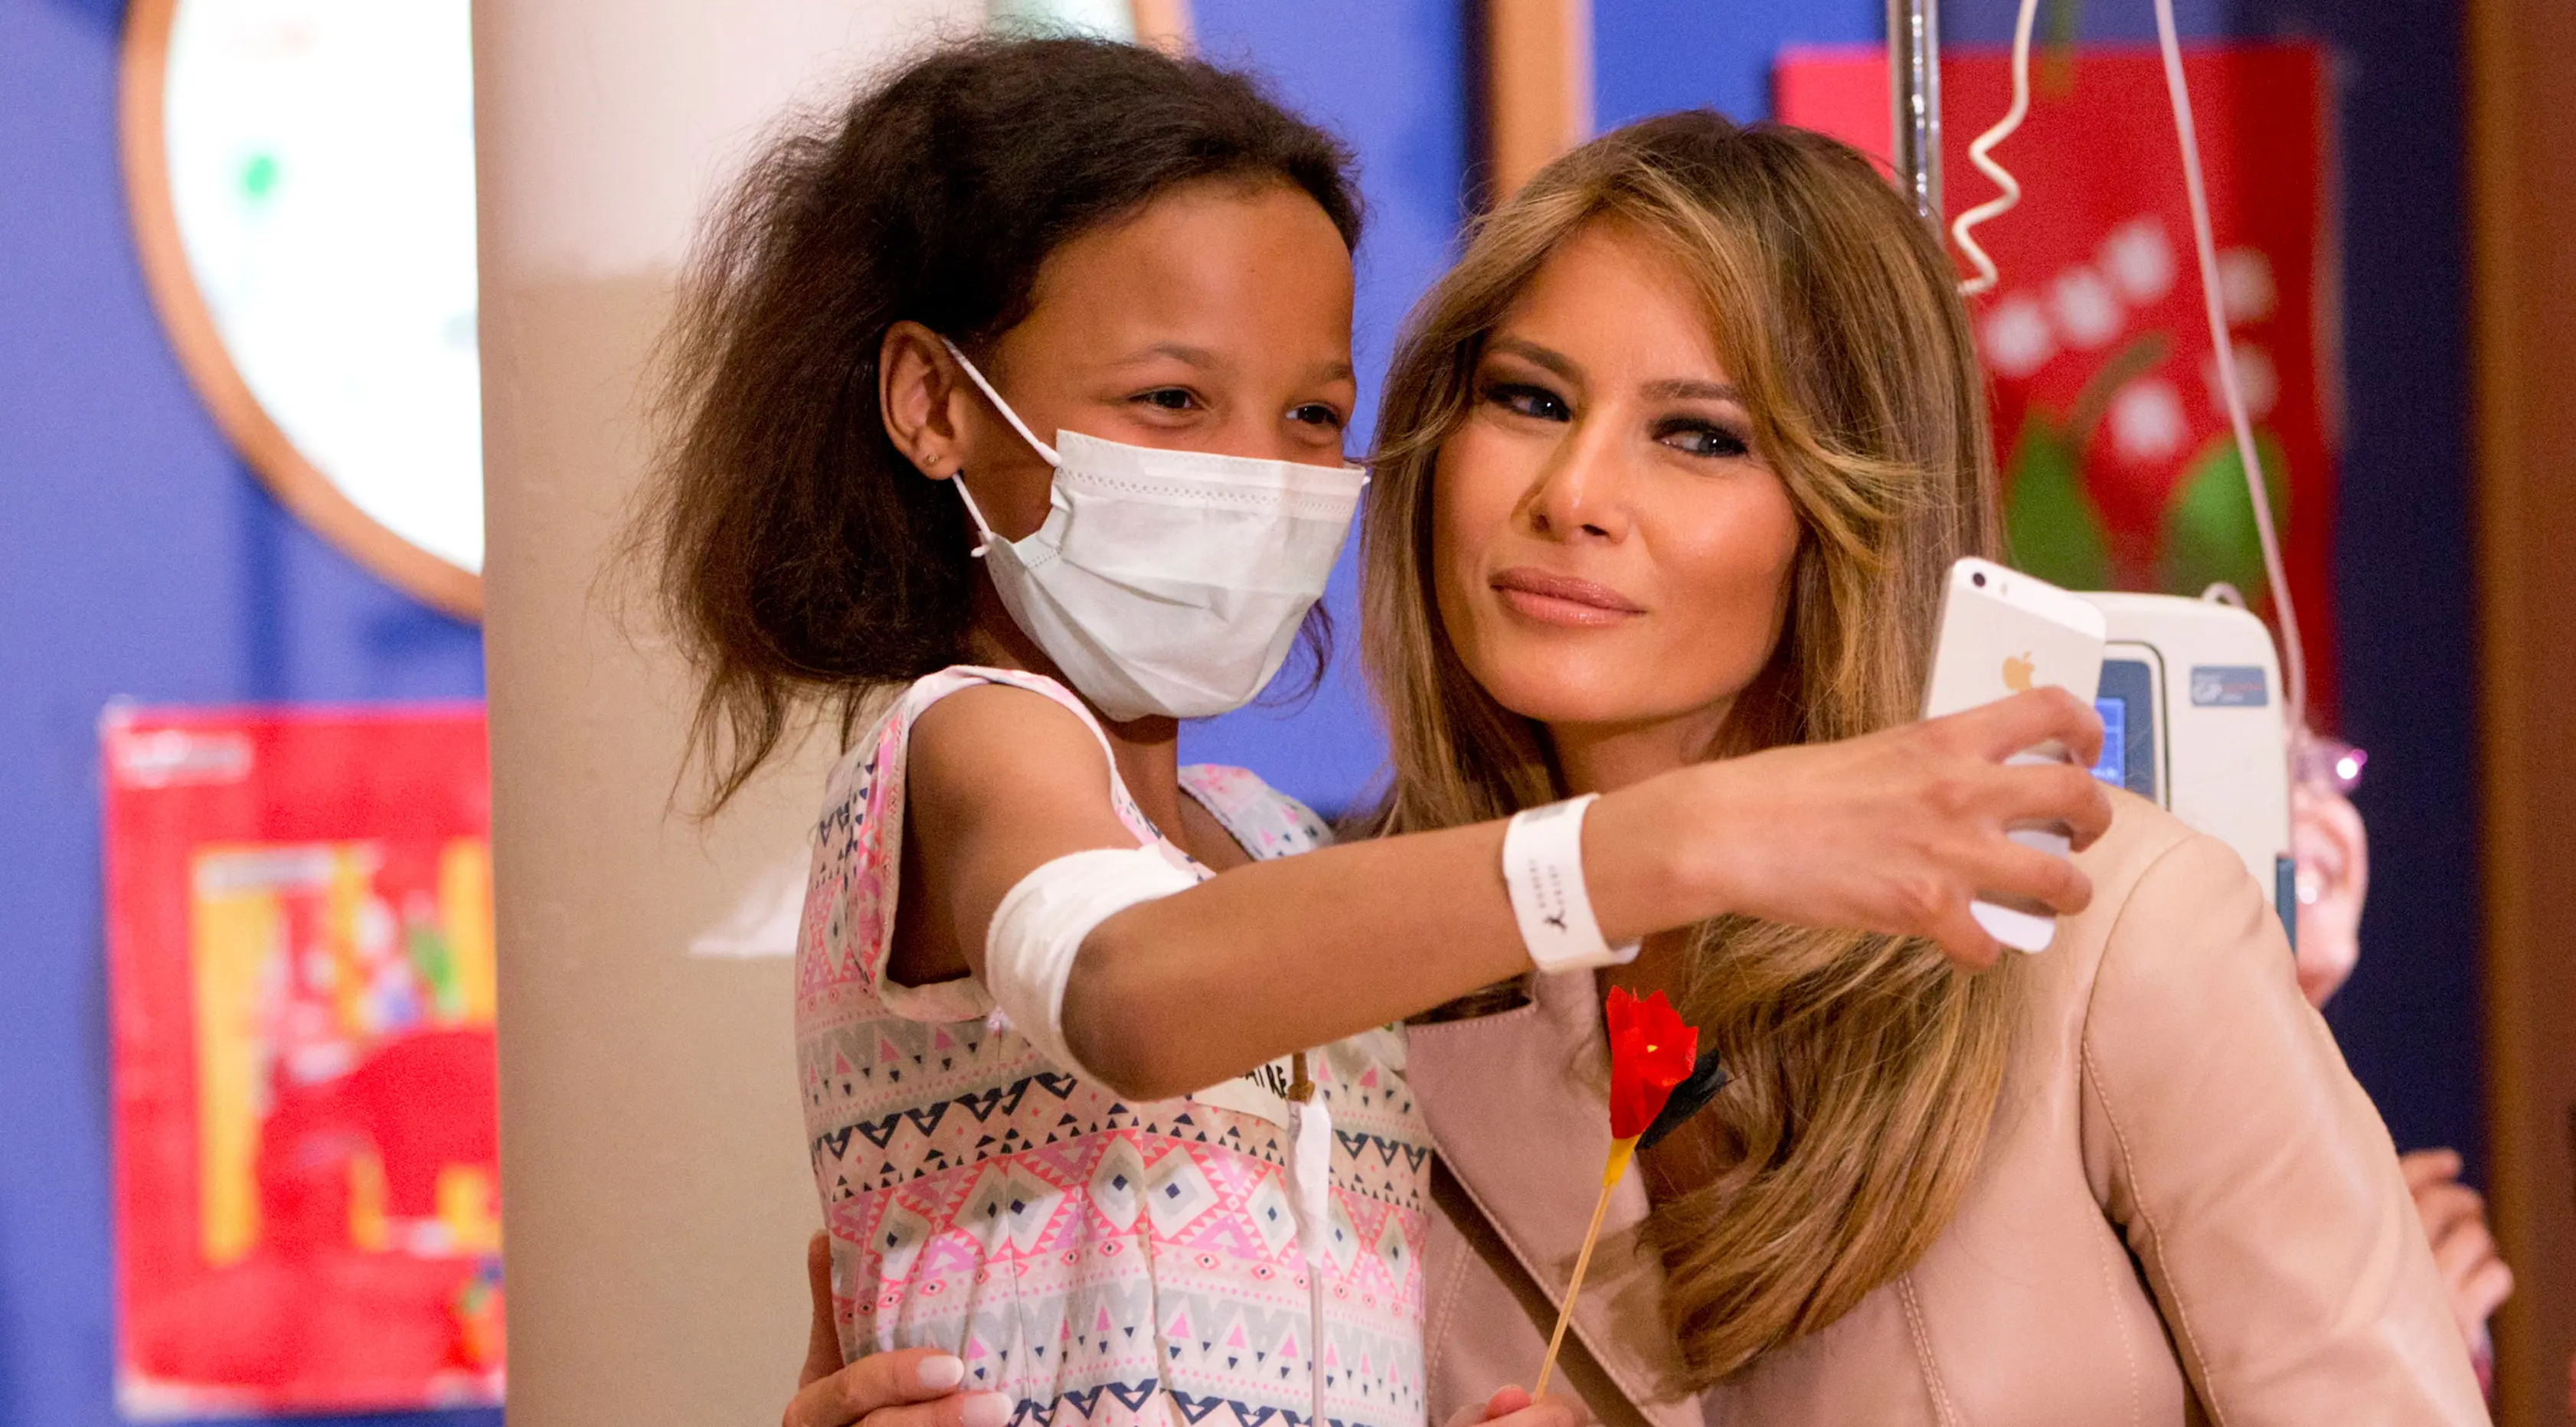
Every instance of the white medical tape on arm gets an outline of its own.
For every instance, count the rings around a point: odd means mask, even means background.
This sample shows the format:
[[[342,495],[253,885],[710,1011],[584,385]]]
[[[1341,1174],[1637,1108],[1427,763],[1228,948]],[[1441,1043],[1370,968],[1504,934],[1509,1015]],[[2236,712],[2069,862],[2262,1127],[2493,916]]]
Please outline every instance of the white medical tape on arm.
[[[1605,942],[1592,910],[1583,871],[1580,835],[1585,814],[1597,794],[1588,795],[1527,810],[1510,819],[1502,848],[1503,871],[1513,912],[1533,963],[1543,972],[1580,970],[1627,963],[1639,954],[1639,941],[1615,948]]]
[[[1193,887],[1197,879],[1150,848],[1088,850],[1053,859],[1029,873],[1004,896],[987,930],[984,977],[987,990],[1018,1031],[1064,1071],[1097,1079],[1073,1057],[1063,1032],[1063,1002],[1073,965],[1090,931],[1119,911]]]

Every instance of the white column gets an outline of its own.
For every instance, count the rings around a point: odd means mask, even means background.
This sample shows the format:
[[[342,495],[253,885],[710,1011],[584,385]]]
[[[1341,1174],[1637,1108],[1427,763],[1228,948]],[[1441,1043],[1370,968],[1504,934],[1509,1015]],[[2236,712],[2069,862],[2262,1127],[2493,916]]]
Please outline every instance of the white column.
[[[820,738],[702,826],[673,802],[690,687],[640,601],[620,625],[619,594],[640,588],[607,566],[652,449],[639,397],[675,274],[703,206],[792,99],[844,95],[853,77],[895,47],[973,22],[981,8],[970,0],[475,0],[482,341],[489,557],[485,569],[499,934],[502,1120],[512,1427],[774,1422],[793,1382],[805,1337],[802,1243],[819,1222],[792,1070],[790,962],[709,935],[771,878],[770,897],[800,883],[803,829],[833,750]],[[784,952],[776,934],[729,938]]]

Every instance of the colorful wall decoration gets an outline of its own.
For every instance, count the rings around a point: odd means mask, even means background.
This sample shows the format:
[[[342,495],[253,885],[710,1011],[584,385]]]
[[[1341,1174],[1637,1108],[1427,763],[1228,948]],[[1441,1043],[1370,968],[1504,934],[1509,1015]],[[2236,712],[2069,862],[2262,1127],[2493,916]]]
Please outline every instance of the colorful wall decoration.
[[[483,713],[473,705],[338,713],[113,709],[102,727],[120,1294],[119,1403],[131,1417],[170,1417],[498,1403],[504,1381],[494,1046],[495,978]]]
[[[2192,595],[2225,581],[2270,616],[2248,491],[2214,373],[2175,133],[2160,59],[2151,47],[2045,49],[2033,57],[2030,115],[1993,156],[2024,185],[2021,205],[1976,230],[2002,273],[1996,291],[1971,301],[1979,348],[1990,375],[2013,561],[2070,588],[2155,590]],[[2306,43],[2197,46],[2184,59],[2211,199],[2224,310],[2274,509],[2308,656],[2311,720],[2329,726],[2336,706],[2331,561],[2338,420],[2330,296],[2337,276],[2327,173],[2328,96],[2323,50]],[[1885,155],[1889,121],[1884,53],[1874,48],[1791,51],[1777,66],[1778,116]],[[1968,163],[1967,144],[2008,108],[2012,78],[2004,52],[1951,50],[1942,61],[1947,209],[1954,214],[1993,195],[1993,185]]]

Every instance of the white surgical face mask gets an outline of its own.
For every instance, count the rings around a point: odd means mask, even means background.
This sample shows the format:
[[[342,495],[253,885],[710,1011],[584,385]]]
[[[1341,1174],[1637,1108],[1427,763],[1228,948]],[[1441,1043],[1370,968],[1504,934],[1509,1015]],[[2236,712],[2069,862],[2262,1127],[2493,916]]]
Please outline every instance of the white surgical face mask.
[[[953,342],[948,349],[1018,433],[1055,468],[1048,516],[1036,532],[1017,542],[996,538],[959,474],[954,480],[982,540],[977,549],[1007,610],[1080,692],[1114,722],[1155,714],[1185,719],[1219,714],[1249,703],[1279,670],[1308,611],[1323,592],[1367,480],[1361,469],[1133,446],[1060,430],[1055,449],[1039,441]]]

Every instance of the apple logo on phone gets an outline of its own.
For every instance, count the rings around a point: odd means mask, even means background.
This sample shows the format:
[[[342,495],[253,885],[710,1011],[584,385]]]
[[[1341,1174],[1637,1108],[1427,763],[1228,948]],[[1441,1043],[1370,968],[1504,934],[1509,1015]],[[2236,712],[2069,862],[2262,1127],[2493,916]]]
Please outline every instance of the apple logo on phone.
[[[2019,655],[2008,656],[2002,663],[2002,675],[2005,688],[2014,693],[2028,692],[2032,689],[2035,666],[2027,651]]]

